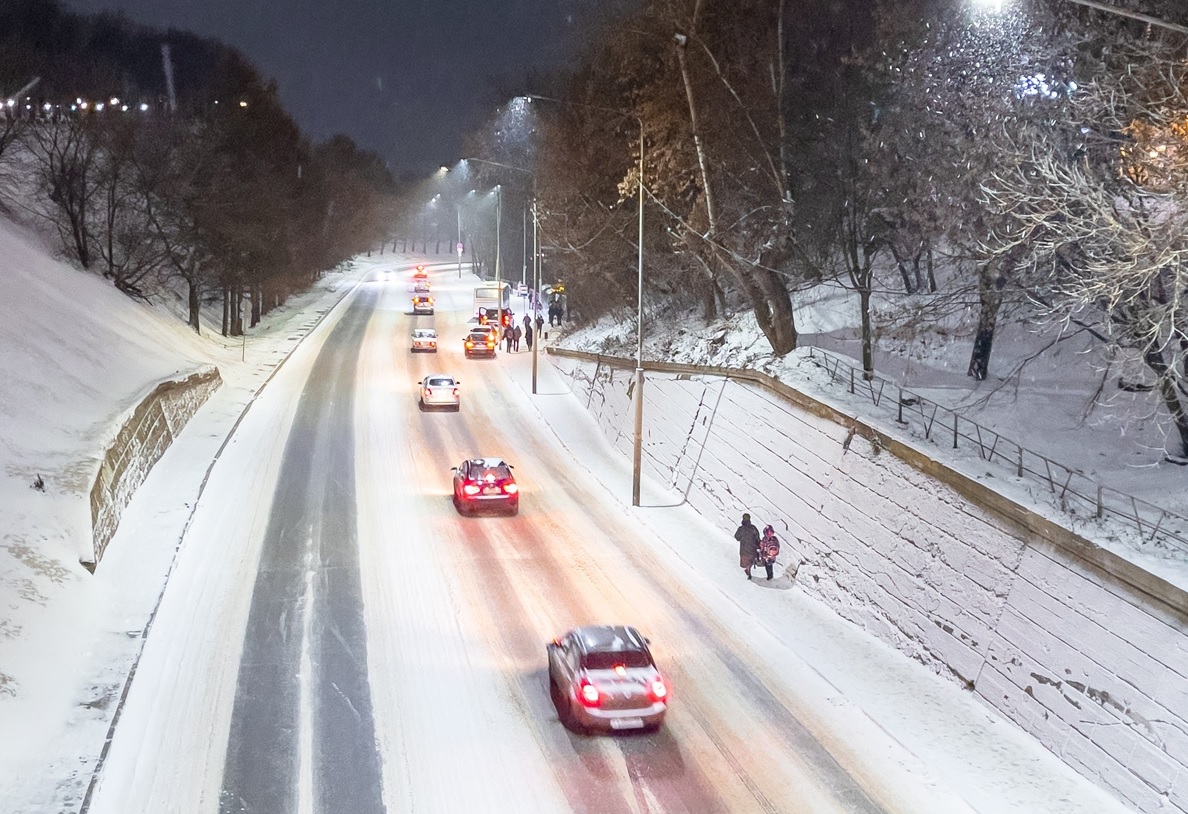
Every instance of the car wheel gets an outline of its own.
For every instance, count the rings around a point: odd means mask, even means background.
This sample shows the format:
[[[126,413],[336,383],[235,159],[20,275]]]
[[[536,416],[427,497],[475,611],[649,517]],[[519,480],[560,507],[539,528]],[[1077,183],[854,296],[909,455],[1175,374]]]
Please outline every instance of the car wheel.
[[[419,410],[423,412],[426,410],[426,406],[423,400],[419,398],[418,402],[418,406]]]
[[[653,734],[657,732],[660,728],[662,724],[660,723],[656,723],[654,724],[650,724],[642,728],[641,732],[648,734]]]
[[[565,710],[565,716],[562,722],[569,730],[578,735],[585,736],[590,734],[590,730],[579,722],[578,717],[573,713],[572,699],[566,699]]]
[[[453,410],[455,412],[460,412],[460,404],[456,404],[458,405],[454,405]]]

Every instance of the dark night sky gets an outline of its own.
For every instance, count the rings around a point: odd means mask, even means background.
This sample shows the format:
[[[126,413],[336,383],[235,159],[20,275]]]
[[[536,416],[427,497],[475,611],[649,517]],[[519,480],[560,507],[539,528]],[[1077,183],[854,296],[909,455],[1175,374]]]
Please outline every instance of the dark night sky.
[[[81,12],[122,11],[132,20],[160,28],[174,27],[221,40],[247,53],[265,77],[277,79],[284,103],[307,134],[319,140],[341,131],[388,160],[394,173],[425,174],[460,157],[462,137],[505,100],[499,94],[521,87],[519,81],[529,72],[551,72],[570,63],[573,54],[611,7],[622,7],[624,0],[65,0],[68,6]]]

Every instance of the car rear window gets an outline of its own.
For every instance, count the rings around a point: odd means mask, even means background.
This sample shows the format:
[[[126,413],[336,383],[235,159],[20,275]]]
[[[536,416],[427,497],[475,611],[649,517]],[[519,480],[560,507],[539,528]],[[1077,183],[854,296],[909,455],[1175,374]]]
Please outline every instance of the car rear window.
[[[450,386],[454,384],[454,380],[450,378],[440,377],[435,377],[428,380],[429,386]]]
[[[509,468],[505,466],[487,467],[477,466],[472,468],[471,476],[476,479],[486,479],[489,477],[499,480],[511,477],[511,472]]]
[[[640,668],[649,666],[650,662],[648,655],[644,651],[632,650],[621,650],[617,651],[596,651],[588,653],[582,658],[582,666],[587,669],[598,670],[609,670],[620,664],[628,668]]]

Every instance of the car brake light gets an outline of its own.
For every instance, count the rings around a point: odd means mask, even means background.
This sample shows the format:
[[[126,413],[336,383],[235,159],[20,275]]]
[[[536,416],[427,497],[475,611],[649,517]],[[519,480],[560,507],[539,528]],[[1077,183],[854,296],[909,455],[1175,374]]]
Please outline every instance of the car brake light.
[[[597,688],[590,682],[588,678],[583,677],[580,682],[579,687],[579,699],[584,706],[591,707],[596,707],[601,705],[601,697]]]
[[[621,677],[626,675],[626,669],[625,665],[620,663],[614,665],[613,669],[616,674]]]
[[[475,495],[479,493],[481,487],[476,484],[465,484],[463,488],[464,493],[468,495]]]
[[[518,485],[514,483],[509,483],[504,485],[503,491],[508,494],[516,494],[518,491]]]
[[[453,387],[453,393],[454,397],[459,395],[459,390],[456,386],[454,389]]]
[[[473,348],[475,343],[471,342],[473,341],[467,340],[465,344],[467,348]]]
[[[424,390],[424,395],[429,396],[433,395],[432,394],[432,388],[430,387],[425,387]]]
[[[668,690],[666,685],[662,678],[654,678],[649,686],[649,693],[653,701],[658,702],[667,700]]]

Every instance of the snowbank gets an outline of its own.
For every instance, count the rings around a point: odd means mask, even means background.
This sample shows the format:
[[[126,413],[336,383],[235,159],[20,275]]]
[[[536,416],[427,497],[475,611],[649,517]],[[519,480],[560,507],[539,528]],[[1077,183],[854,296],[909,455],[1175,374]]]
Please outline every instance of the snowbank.
[[[1080,771],[1141,811],[1188,811],[1188,790],[1176,782],[1188,766],[1188,644],[1184,633],[1188,594],[1005,498],[930,456],[804,395],[799,408],[762,387],[720,378],[650,373],[645,386],[645,458],[653,476],[667,483],[728,536],[742,511],[776,527],[786,541],[782,561],[805,592],[913,658],[953,678]],[[608,437],[626,455],[632,448],[632,372],[588,359],[551,357]]]

